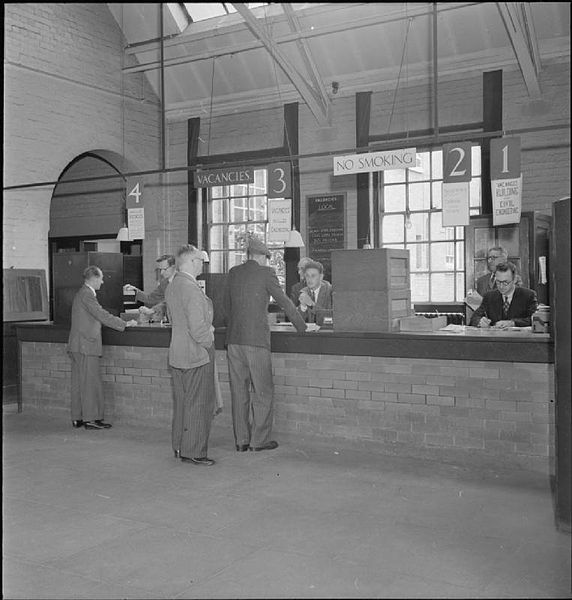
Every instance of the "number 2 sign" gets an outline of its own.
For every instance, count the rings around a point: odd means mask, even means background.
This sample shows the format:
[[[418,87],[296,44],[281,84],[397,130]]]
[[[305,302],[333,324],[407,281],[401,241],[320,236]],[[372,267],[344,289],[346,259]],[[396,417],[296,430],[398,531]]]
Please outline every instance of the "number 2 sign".
[[[268,198],[292,198],[291,170],[290,163],[286,162],[272,164],[267,168],[268,176]]]
[[[472,176],[471,165],[471,142],[463,142],[459,143],[443,144],[443,183],[464,182],[469,182]]]

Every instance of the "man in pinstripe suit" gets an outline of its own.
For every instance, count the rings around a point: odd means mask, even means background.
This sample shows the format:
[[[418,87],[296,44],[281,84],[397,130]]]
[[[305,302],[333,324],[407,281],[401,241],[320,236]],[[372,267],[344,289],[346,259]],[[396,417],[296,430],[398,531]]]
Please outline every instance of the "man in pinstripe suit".
[[[215,461],[207,457],[208,442],[214,410],[215,395],[214,378],[214,367],[215,353],[214,349],[213,306],[211,301],[204,293],[195,279],[202,272],[204,257],[204,253],[190,244],[180,248],[176,254],[178,271],[164,293],[172,332],[169,353],[169,363],[171,367],[174,387],[174,404],[172,424],[172,443],[175,457],[180,457],[182,461],[210,467]]]
[[[270,253],[267,247],[254,236],[248,240],[246,263],[230,268],[225,295],[225,309],[227,321],[227,351],[231,392],[233,425],[236,449],[241,452],[251,449],[258,451],[278,448],[278,443],[271,439],[273,420],[273,388],[268,310],[270,295],[279,304],[299,332],[306,331],[306,324],[291,301],[281,289],[274,269],[265,265]],[[254,387],[255,397],[250,398],[250,383]],[[249,417],[252,410],[252,423]]]

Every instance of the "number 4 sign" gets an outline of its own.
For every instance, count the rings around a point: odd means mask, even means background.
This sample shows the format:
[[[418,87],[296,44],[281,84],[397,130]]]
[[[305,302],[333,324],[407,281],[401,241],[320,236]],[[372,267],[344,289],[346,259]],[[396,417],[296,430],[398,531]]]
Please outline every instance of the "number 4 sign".
[[[136,178],[126,178],[126,208],[141,208],[144,206],[143,199],[143,195],[144,183],[140,179]]]

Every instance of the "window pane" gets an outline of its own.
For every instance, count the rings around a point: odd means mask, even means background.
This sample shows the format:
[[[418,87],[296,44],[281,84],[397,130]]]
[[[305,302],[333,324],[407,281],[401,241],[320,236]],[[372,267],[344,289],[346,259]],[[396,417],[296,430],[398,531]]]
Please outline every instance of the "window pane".
[[[442,150],[437,150],[432,152],[432,177],[435,179],[442,179]]]
[[[404,212],[406,208],[405,201],[405,185],[393,185],[384,187],[384,209],[386,213],[391,212]]]
[[[387,243],[404,242],[404,215],[391,215],[382,217],[382,241],[384,245]]]
[[[455,229],[455,233],[456,239],[461,240],[465,239],[464,238],[464,227],[456,227]]]
[[[409,181],[425,181],[430,179],[430,152],[417,152],[416,156],[417,162],[416,167],[408,169],[409,177]]]
[[[232,224],[228,226],[228,247],[231,249],[241,249],[244,247],[246,232],[246,225],[240,225]]]
[[[230,190],[229,195],[232,197],[238,197],[247,196],[248,194],[248,184],[235,184],[237,185],[230,186]]]
[[[463,301],[465,295],[465,286],[464,279],[465,281],[464,273],[456,273],[456,280],[457,284],[455,301]]]
[[[465,267],[464,258],[464,242],[457,242],[456,245],[456,269],[463,271],[464,271]]]
[[[218,200],[214,199],[210,201],[211,207],[212,223],[220,223],[225,221],[224,215],[225,213],[224,209],[227,202],[227,200]],[[219,188],[212,188],[215,189],[221,189]]]
[[[454,273],[435,273],[431,275],[431,301],[438,302],[450,302],[454,301]]]
[[[409,185],[409,207],[411,211],[420,210],[426,210],[430,209],[430,183],[418,183]]]
[[[431,240],[443,240],[450,239],[447,230],[455,228],[444,228],[442,225],[442,212],[435,212],[430,214],[431,232]]]
[[[230,222],[244,222],[248,220],[248,198],[230,198]]]
[[[431,271],[447,271],[452,269],[452,265],[454,265],[454,255],[451,248],[453,245],[449,243],[438,242],[438,243],[431,244]]]
[[[383,247],[386,248],[401,249],[405,249],[405,244],[384,244]]]
[[[410,251],[410,271],[429,271],[429,266],[428,258],[429,254],[429,244],[409,244],[405,247]]]
[[[424,302],[429,301],[429,273],[417,274],[411,273],[411,297],[413,303]]]
[[[481,178],[473,178],[470,183],[469,189],[470,203],[470,207],[481,207]]]
[[[266,216],[267,201],[265,196],[256,196],[250,198],[250,220],[259,221],[265,221],[267,217]]]
[[[405,169],[396,169],[394,170],[387,170],[383,171],[383,181],[385,184],[394,183],[400,183],[405,181]]]
[[[433,182],[432,185],[432,208],[437,209],[442,209],[442,182]]]
[[[426,241],[429,239],[428,234],[428,221],[429,213],[414,213],[410,215],[411,228],[406,228],[406,241],[410,242],[413,241]]]
[[[210,188],[210,192],[211,198],[220,198],[229,195],[225,193],[226,188],[222,186],[218,187],[214,187]]]
[[[210,232],[210,250],[223,249],[224,247],[224,238],[225,226],[219,225],[211,227]]]
[[[209,271],[212,273],[224,273],[224,263],[223,259],[224,257],[223,252],[213,252],[212,249],[209,255],[210,260],[209,267]]]
[[[251,195],[262,194],[266,194],[267,188],[267,169],[259,169],[254,171],[254,183],[249,185],[249,192]]]
[[[481,149],[480,145],[472,146],[472,177],[481,177]]]

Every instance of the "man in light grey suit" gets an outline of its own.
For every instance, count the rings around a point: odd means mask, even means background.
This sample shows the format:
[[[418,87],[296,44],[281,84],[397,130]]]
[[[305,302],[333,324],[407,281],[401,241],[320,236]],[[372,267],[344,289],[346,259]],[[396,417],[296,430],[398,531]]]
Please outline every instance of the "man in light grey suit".
[[[101,306],[97,299],[96,293],[103,283],[103,273],[99,267],[93,265],[86,268],[83,274],[85,282],[74,298],[72,306],[71,325],[67,348],[71,358],[71,416],[73,426],[77,428],[83,426],[87,429],[106,429],[112,425],[103,421],[104,405],[103,389],[100,371],[100,358],[102,354],[102,343],[101,330],[102,324],[122,332],[128,326],[137,325],[136,321],[126,322],[122,319],[111,314]]]
[[[183,462],[206,466],[211,466],[216,462],[207,457],[208,442],[214,410],[216,394],[214,379],[215,350],[214,346],[213,307],[211,300],[206,296],[195,279],[202,271],[205,256],[202,251],[189,244],[180,248],[176,255],[178,272],[166,289],[165,297],[169,319],[172,326],[172,332],[169,350],[169,363],[172,368],[174,391],[174,403],[172,425],[172,444],[175,457],[180,457]]]
[[[227,351],[231,392],[233,425],[236,450],[242,452],[252,448],[257,451],[275,449],[279,444],[271,438],[273,422],[273,400],[274,390],[272,372],[268,307],[270,296],[278,303],[299,332],[306,331],[306,324],[291,301],[281,288],[274,269],[265,265],[271,254],[263,242],[252,236],[247,244],[247,262],[230,269],[225,294],[225,310],[227,322]],[[250,383],[254,388],[256,399],[250,399]]]

